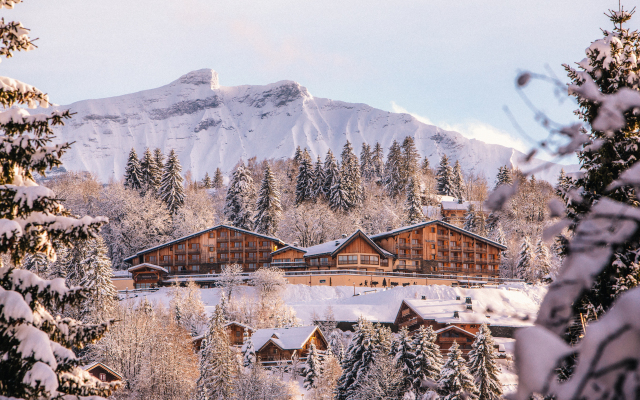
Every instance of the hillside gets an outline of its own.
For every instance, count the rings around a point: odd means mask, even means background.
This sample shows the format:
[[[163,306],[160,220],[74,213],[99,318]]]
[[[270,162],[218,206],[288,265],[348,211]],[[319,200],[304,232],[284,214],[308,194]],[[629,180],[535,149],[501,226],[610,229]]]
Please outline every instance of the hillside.
[[[184,171],[190,170],[198,180],[218,167],[227,174],[241,158],[276,158],[292,156],[297,146],[308,147],[314,157],[319,154],[323,157],[329,148],[338,153],[346,140],[350,140],[358,154],[363,141],[372,144],[379,141],[386,151],[394,139],[401,141],[405,136],[413,136],[422,156],[428,156],[432,165],[437,165],[442,154],[447,154],[453,161],[459,160],[464,170],[482,173],[492,181],[500,165],[520,166],[523,154],[511,148],[468,139],[458,133],[422,123],[410,115],[393,113],[373,108],[365,104],[349,103],[313,97],[306,88],[293,81],[284,81],[262,86],[247,85],[231,87],[220,86],[217,73],[209,68],[191,72],[160,88],[109,98],[83,101],[56,107],[78,113],[66,125],[55,129],[59,141],[76,141],[63,158],[65,169],[94,172],[102,181],[122,177],[129,150],[134,146],[140,155],[146,147],[177,150]],[[561,166],[553,165],[550,169],[536,176],[554,182]],[[534,166],[542,162],[534,160]]]

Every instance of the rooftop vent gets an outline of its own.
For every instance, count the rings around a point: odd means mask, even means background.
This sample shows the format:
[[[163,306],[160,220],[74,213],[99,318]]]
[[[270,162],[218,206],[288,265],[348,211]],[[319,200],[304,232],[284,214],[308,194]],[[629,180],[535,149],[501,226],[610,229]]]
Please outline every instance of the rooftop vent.
[[[462,299],[461,298],[460,296],[456,296],[456,300],[458,301]]]
[[[298,241],[294,241],[293,244],[293,246],[299,246],[299,242]]]
[[[422,300],[426,300],[426,296],[422,296]]]
[[[341,237],[343,238],[347,238],[347,234],[342,234]]]
[[[459,313],[458,311],[454,311],[453,318],[459,318]]]
[[[471,297],[466,297],[465,302],[467,304],[472,304],[472,300]]]
[[[387,232],[391,231],[393,228],[390,226],[389,225],[386,229]]]
[[[467,310],[471,310],[471,311],[473,310],[472,305],[473,304],[467,304],[466,307]]]

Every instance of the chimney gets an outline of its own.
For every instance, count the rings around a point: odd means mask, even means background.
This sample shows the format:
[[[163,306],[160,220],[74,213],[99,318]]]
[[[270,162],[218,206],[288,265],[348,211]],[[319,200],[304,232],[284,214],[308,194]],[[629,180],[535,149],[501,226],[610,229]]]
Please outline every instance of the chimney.
[[[458,301],[462,299],[461,298],[460,296],[456,296],[456,300]]]
[[[459,313],[458,311],[454,311],[453,318],[459,318]]]
[[[472,304],[472,300],[471,297],[466,297],[465,303],[468,304]]]
[[[466,310],[470,310],[471,311],[473,310],[472,305],[473,304],[467,304],[466,306]]]
[[[341,236],[343,239],[348,237],[347,236],[346,234],[342,234]]]
[[[391,231],[393,228],[390,226],[389,225],[386,229],[387,232]]]
[[[335,246],[339,246],[339,242],[340,243],[337,239],[335,242]]]
[[[426,300],[426,296],[422,296],[422,300]]]

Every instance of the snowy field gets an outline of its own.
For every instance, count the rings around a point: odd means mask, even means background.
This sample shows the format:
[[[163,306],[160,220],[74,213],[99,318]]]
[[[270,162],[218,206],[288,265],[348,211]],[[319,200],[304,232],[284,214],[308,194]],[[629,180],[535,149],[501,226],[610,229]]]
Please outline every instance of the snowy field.
[[[403,299],[419,299],[423,296],[429,299],[455,300],[456,296],[473,298],[474,310],[480,311],[490,309],[492,323],[497,325],[518,326],[531,324],[537,313],[539,305],[546,292],[546,286],[517,284],[497,288],[465,289],[439,285],[398,287],[386,290],[373,291],[369,288],[355,288],[356,297],[352,286],[322,286],[288,285],[282,296],[285,303],[293,308],[304,324],[311,324],[311,316],[314,312],[322,316],[330,305],[337,321],[356,321],[361,316],[373,321],[382,322],[394,322],[398,310]],[[221,290],[217,288],[201,289],[202,300],[209,315],[213,312],[215,306],[220,300]],[[169,288],[162,288],[154,293],[137,293],[137,299],[142,299],[145,295],[151,302],[158,301],[169,306]],[[240,286],[234,296],[255,297],[254,287]]]

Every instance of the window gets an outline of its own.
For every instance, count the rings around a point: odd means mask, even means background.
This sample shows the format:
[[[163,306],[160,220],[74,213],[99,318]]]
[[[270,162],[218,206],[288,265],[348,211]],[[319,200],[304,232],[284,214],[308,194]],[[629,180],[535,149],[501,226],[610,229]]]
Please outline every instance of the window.
[[[431,244],[431,249],[435,249],[435,244]]]
[[[242,258],[241,257],[241,253],[234,253],[233,256],[233,258],[238,259]]]
[[[267,252],[262,252],[261,255],[262,258],[267,258],[269,257],[269,253]]]
[[[419,230],[415,230],[414,233],[415,234],[419,234],[420,233]]]
[[[169,262],[171,260],[170,257],[171,256],[165,255],[163,256],[162,257],[162,261],[167,262]]]
[[[493,254],[489,254],[489,259],[491,260],[495,260],[495,255]]]
[[[289,262],[292,260],[288,258],[286,259],[278,259],[273,261],[288,262]]]
[[[213,232],[209,232],[209,238],[214,238],[215,234],[215,232],[211,231]]]
[[[399,241],[400,244],[406,244],[406,239],[402,238],[400,238]]]
[[[220,255],[220,259],[224,260],[228,259],[228,254],[220,254],[219,257]]]
[[[419,250],[412,250],[411,254],[414,255],[421,255],[421,251]]]
[[[99,379],[102,381],[106,381],[106,374],[104,373],[100,373],[99,375]]]
[[[234,242],[233,244],[234,246],[232,247],[237,248],[241,248],[242,243],[240,242]]]
[[[256,269],[256,264],[254,263],[249,263],[248,265],[248,269]]]
[[[434,261],[436,259],[436,255],[434,254],[432,254],[431,257]]]
[[[310,265],[313,266],[317,266],[319,264],[319,260],[317,259],[311,259],[310,261]]]
[[[431,229],[431,233],[435,233],[435,229],[433,226]]]
[[[185,260],[185,256],[183,255],[177,255],[177,260],[179,261],[183,261]]]
[[[216,249],[212,246],[209,247],[209,252],[214,252],[215,250]]]
[[[155,262],[156,260],[156,256],[148,256],[148,261],[151,262]]]
[[[200,255],[196,255],[198,254],[194,255],[191,255],[191,260],[195,261],[199,261],[200,259]]]
[[[192,243],[191,245],[191,249],[194,250],[199,250],[199,243]]]
[[[438,235],[445,235],[445,231],[443,230],[438,230]]]
[[[227,232],[220,232],[219,234],[219,238],[226,238],[227,236]]]
[[[377,265],[379,264],[379,257],[376,255],[362,255],[361,258],[361,262],[362,264]]]
[[[404,260],[399,260],[398,263],[398,267],[405,267],[406,263],[406,261]]]
[[[198,265],[192,265],[191,268],[192,271],[196,271],[196,272],[200,270],[200,266]]]
[[[420,243],[421,242],[417,239],[412,239],[412,244],[415,245],[419,245]]]
[[[403,249],[399,250],[399,254],[402,255],[407,255],[407,250],[401,250]]]
[[[241,237],[242,235],[240,232],[234,231],[233,236],[237,237]]]
[[[227,249],[227,243],[219,243],[219,248],[222,249]]]
[[[357,264],[358,262],[358,256],[356,255],[339,255],[338,258],[338,263],[341,264]]]
[[[324,265],[330,264],[329,263],[329,259],[327,258],[320,258],[320,263]]]
[[[320,283],[323,284],[321,283],[326,283],[326,280],[323,279],[318,282]]]
[[[255,247],[256,242],[252,241],[247,243],[248,245],[248,247]]]
[[[269,247],[269,242],[267,241],[262,241],[261,244],[262,242],[261,246],[265,247]]]
[[[296,258],[295,261],[297,263],[304,263],[304,259],[302,258]]]
[[[214,263],[215,261],[215,257],[211,256],[210,258],[209,256],[209,263]]]
[[[238,337],[240,337],[241,336],[241,332],[238,330],[235,331],[235,336]]]
[[[256,253],[248,253],[248,258],[254,258],[256,257]]]
[[[269,263],[265,263],[261,265],[265,268],[268,268],[272,265]]]
[[[173,246],[170,246],[169,249],[170,252],[173,252]]]
[[[185,248],[184,246],[186,245],[182,244],[178,244],[177,246],[177,250],[184,250]]]

